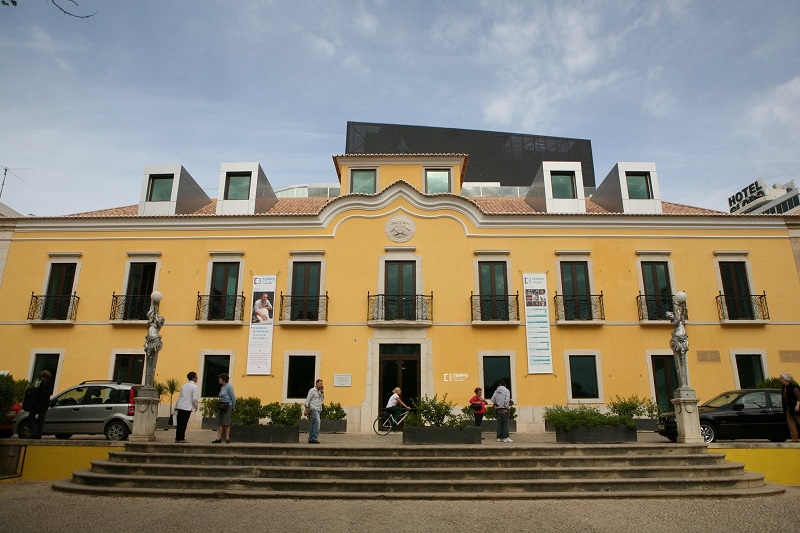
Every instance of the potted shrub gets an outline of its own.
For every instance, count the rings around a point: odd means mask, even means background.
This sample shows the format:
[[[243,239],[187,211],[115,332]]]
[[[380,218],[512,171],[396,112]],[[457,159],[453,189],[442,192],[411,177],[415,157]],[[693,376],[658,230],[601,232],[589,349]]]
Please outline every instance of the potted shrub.
[[[583,405],[573,407],[561,406],[545,407],[544,418],[556,429],[556,442],[567,443],[603,443],[636,442],[637,438],[636,427],[632,417],[600,412],[598,407]]]
[[[236,442],[283,443],[299,443],[299,423],[302,413],[302,407],[300,403],[282,404],[276,401],[261,407],[259,398],[243,398],[237,400],[232,419],[231,434],[231,439]],[[260,424],[261,419],[266,419],[267,424]]]
[[[202,418],[202,429],[208,429],[216,431],[218,429],[217,418],[219,402],[218,397],[209,397],[201,399],[200,407],[200,411]]]
[[[474,426],[473,417],[454,412],[455,403],[447,400],[447,393],[440,399],[436,395],[432,398],[422,397],[413,402],[414,410],[405,418],[403,433],[403,444],[481,444],[481,429]]]
[[[657,404],[648,398],[641,398],[634,394],[626,398],[623,398],[617,395],[607,404],[610,412],[624,418],[632,418],[638,431],[656,431],[656,420],[659,414],[659,408]]]
[[[346,412],[340,403],[333,402],[331,403],[323,404],[322,410],[320,414],[320,433],[343,433],[347,431]],[[299,421],[300,432],[310,432],[311,421],[307,417]]]
[[[167,388],[165,383],[158,381],[154,381],[153,388],[155,389],[159,399],[159,402],[167,393]],[[165,430],[169,429],[168,417],[157,416],[156,421],[156,429],[160,429]],[[170,417],[171,415],[171,409],[170,411]]]

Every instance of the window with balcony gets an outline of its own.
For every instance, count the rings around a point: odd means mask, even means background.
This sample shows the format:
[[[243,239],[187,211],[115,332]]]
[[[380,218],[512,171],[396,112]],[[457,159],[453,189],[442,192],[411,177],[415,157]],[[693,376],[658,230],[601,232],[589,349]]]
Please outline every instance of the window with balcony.
[[[288,319],[294,321],[319,321],[323,302],[320,296],[320,285],[321,263],[317,261],[303,262],[293,262],[292,277],[292,293],[288,297]]]
[[[565,260],[559,262],[559,268],[562,294],[556,296],[556,304],[557,320],[572,321],[604,321],[604,315],[602,295],[592,295],[591,291],[589,265],[588,261]]]
[[[587,400],[596,401],[601,401],[600,380],[598,370],[599,364],[597,356],[592,354],[568,354],[569,392],[569,401],[576,401]]]
[[[59,320],[70,321],[75,319],[79,299],[74,293],[74,289],[77,267],[77,263],[69,262],[54,262],[50,265],[45,295],[32,295],[28,316],[28,320]]]
[[[486,261],[478,263],[479,273],[479,299],[478,314],[473,319],[484,321],[509,321],[509,301],[506,265],[505,261]]]
[[[143,379],[143,373],[145,358],[144,354],[116,354],[112,380],[130,383],[142,383]]]
[[[158,175],[150,175],[148,183],[147,201],[152,202],[170,201],[172,192],[174,176],[171,174],[160,174]]]
[[[721,320],[769,320],[769,315],[765,295],[752,295],[748,275],[746,261],[719,261],[718,263],[722,292],[717,298],[719,315]]]
[[[250,195],[251,177],[251,172],[227,172],[226,176],[224,196],[224,200],[248,200]]]
[[[425,169],[425,192],[428,194],[447,193],[452,191],[450,180],[450,169]]]
[[[351,193],[375,194],[376,190],[376,169],[351,169]]]
[[[150,298],[154,288],[155,277],[157,262],[130,262],[125,294],[112,296],[112,305],[111,320],[148,320],[146,315],[150,305]]]
[[[626,181],[629,199],[653,199],[653,193],[650,173],[646,172],[626,172]]]
[[[244,314],[244,296],[237,294],[239,287],[239,275],[241,266],[239,262],[213,262],[211,266],[211,275],[209,291],[209,295],[198,295],[196,320],[219,321],[242,321]]]
[[[551,179],[552,197],[555,199],[576,199],[577,195],[575,183],[575,172],[550,172]]]
[[[639,304],[640,320],[667,320],[666,313],[672,311],[672,292],[669,275],[669,264],[665,261],[641,261],[642,285],[644,289],[644,295],[640,295]]]

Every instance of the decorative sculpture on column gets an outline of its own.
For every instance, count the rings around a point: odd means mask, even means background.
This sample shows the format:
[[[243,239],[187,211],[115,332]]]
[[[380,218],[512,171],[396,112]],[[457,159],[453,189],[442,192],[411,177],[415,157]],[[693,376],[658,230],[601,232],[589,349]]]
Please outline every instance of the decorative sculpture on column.
[[[674,391],[674,397],[671,402],[675,409],[675,416],[678,433],[677,442],[682,443],[703,443],[704,439],[701,433],[697,408],[698,402],[695,391],[689,387],[687,357],[689,345],[688,336],[685,328],[686,320],[686,292],[678,291],[673,298],[673,311],[665,314],[673,327],[670,344],[674,356],[679,383],[679,387]]]
[[[689,347],[688,336],[685,328],[686,304],[686,293],[680,290],[673,298],[673,312],[666,312],[666,317],[670,320],[673,330],[670,342],[670,347],[673,351],[679,382],[679,388],[684,389],[689,387],[686,355]]]
[[[163,296],[159,291],[154,291],[151,296],[151,306],[147,313],[148,325],[146,340],[144,347],[146,360],[145,369],[145,387],[153,387],[155,376],[155,372],[158,355],[163,346],[160,330],[163,326],[165,321],[164,317],[158,314],[160,302]]]
[[[158,291],[154,291],[151,296],[151,305],[147,315],[148,321],[144,347],[145,355],[145,380],[144,385],[138,388],[134,399],[135,411],[132,436],[130,437],[132,441],[154,441],[156,422],[160,400],[159,395],[154,386],[156,366],[159,353],[163,346],[160,331],[165,322],[164,316],[159,315],[159,305],[163,295]]]

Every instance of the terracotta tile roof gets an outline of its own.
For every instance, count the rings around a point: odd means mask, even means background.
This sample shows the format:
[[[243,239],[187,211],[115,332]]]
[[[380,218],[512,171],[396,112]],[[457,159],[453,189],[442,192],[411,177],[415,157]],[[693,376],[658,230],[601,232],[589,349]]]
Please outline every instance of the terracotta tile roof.
[[[536,212],[530,205],[525,202],[523,198],[515,197],[470,197],[469,200],[476,204],[483,213],[488,214],[531,214]]]
[[[315,215],[319,213],[323,207],[335,198],[322,198],[313,197],[309,198],[279,198],[277,203],[269,210],[264,215],[284,216],[289,215]]]
[[[67,217],[92,218],[119,217],[124,217],[137,216],[138,212],[138,204],[134,205],[101,210],[65,215]]]

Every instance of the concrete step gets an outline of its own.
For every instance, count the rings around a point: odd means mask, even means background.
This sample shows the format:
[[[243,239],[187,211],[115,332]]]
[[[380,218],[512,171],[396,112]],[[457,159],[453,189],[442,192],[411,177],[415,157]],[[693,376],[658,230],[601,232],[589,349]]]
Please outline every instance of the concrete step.
[[[721,490],[756,488],[764,486],[763,475],[745,472],[740,475],[723,477],[674,478],[668,477],[645,478],[557,479],[514,479],[490,482],[482,486],[473,479],[411,479],[405,480],[253,478],[239,478],[227,476],[205,477],[184,473],[183,477],[139,474],[131,475],[104,474],[88,470],[74,472],[72,482],[91,486],[114,487],[160,488],[191,493],[200,490],[245,490],[278,492],[283,491],[316,493],[320,491],[346,493],[354,492],[417,493],[461,492],[474,495],[487,489],[480,497],[501,499],[505,494],[517,492],[611,492],[642,490],[651,491]]]
[[[181,477],[188,471],[199,477],[319,479],[324,480],[356,479],[369,480],[472,480],[486,482],[512,480],[571,479],[575,478],[592,479],[676,477],[687,478],[714,477],[742,475],[743,464],[724,461],[718,464],[700,466],[682,465],[618,466],[526,467],[499,467],[488,465],[467,468],[438,466],[403,468],[386,465],[382,467],[324,466],[264,466],[244,465],[240,466],[187,464],[176,465],[160,464],[134,464],[108,460],[92,461],[92,472],[110,475],[128,476],[139,475]]]

